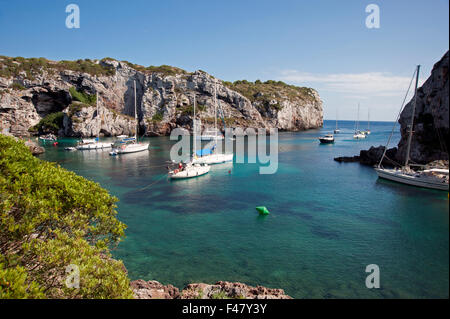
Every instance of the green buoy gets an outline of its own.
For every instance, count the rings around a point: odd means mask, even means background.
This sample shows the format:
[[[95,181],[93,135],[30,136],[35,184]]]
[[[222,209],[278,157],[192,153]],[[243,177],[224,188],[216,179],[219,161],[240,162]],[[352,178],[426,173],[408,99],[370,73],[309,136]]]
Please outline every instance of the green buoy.
[[[258,206],[260,207],[256,207],[256,209],[259,213],[261,215],[266,215],[270,214],[269,210],[264,206]]]

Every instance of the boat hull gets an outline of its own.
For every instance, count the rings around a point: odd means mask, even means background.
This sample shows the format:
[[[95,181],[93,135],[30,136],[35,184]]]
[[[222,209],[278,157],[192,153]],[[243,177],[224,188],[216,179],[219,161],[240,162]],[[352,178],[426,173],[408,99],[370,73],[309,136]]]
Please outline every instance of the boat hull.
[[[139,152],[143,151],[148,150],[149,144],[130,144],[123,148],[120,148],[114,151],[118,154],[123,154]]]
[[[376,168],[377,173],[379,178],[393,181],[413,186],[432,189],[448,191],[449,189],[449,184],[432,179],[423,177],[423,178],[405,174],[395,170],[391,170]]]
[[[319,138],[320,143],[323,144],[330,144],[334,143],[334,139],[330,140],[332,139],[327,139]]]
[[[184,179],[193,178],[207,174],[210,170],[210,166],[194,166],[196,167],[191,167],[185,170],[181,171],[176,170],[169,173],[169,178],[174,179]]]
[[[233,161],[233,154],[213,154],[209,155],[206,155],[202,157],[198,157],[193,159],[192,162],[195,164],[219,164]]]
[[[87,150],[104,149],[111,148],[112,146],[112,144],[110,143],[94,143],[92,144],[80,145],[75,148],[78,150]]]

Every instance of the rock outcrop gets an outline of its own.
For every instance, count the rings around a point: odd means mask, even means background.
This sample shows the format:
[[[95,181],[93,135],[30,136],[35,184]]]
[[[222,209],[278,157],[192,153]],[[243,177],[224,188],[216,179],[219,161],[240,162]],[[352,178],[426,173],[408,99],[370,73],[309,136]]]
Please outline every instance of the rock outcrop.
[[[214,120],[214,93],[217,88],[218,102],[228,126],[240,127],[269,128],[276,127],[282,130],[301,130],[323,126],[323,116],[322,103],[317,92],[313,89],[290,86],[281,82],[268,81],[257,85],[250,82],[257,90],[248,96],[247,91],[236,91],[233,83],[221,81],[202,71],[190,73],[177,68],[165,66],[147,68],[122,61],[106,58],[100,61],[80,60],[75,62],[67,61],[58,62],[41,59],[8,58],[0,56],[0,121],[1,129],[6,129],[16,136],[25,136],[29,134],[29,130],[50,114],[62,112],[66,115],[57,133],[62,136],[71,136],[82,137],[100,134],[108,136],[131,134],[135,131],[134,90],[134,83],[136,83],[137,114],[139,119],[139,134],[148,136],[167,135],[176,127],[191,128],[194,94],[196,98],[199,112],[204,127],[212,124]],[[74,87],[78,92],[88,95],[99,94],[99,117],[94,104],[76,103],[70,91]],[[223,128],[222,121],[217,122]]]
[[[340,162],[348,163],[349,162],[358,162],[362,164],[367,165],[373,166],[379,164],[385,148],[384,146],[372,147],[368,150],[361,150],[359,155],[351,157],[338,157],[334,158],[335,161]],[[397,148],[391,148],[386,151],[385,157],[383,160],[382,165],[388,167],[386,166],[394,167],[399,165],[396,161]]]
[[[213,285],[202,283],[195,283],[187,285],[181,292],[175,287],[171,285],[165,286],[156,281],[151,281],[137,280],[130,283],[134,292],[135,298],[140,299],[292,299],[290,296],[286,295],[283,289],[273,289],[260,286],[254,287],[241,283],[237,283],[220,281]]]
[[[418,89],[416,110],[415,115],[410,157],[412,161],[422,164],[437,160],[448,160],[449,138],[449,51],[435,64],[433,68],[430,76],[422,86]],[[404,108],[399,119],[402,137],[398,145],[397,161],[403,162],[405,157],[406,152],[409,127],[411,120],[414,97]]]
[[[149,281],[147,282],[143,280],[136,280],[132,282],[131,281],[130,285],[134,293],[135,299],[180,299],[180,294],[179,289],[171,285],[167,285],[165,286],[160,283],[156,281]]]

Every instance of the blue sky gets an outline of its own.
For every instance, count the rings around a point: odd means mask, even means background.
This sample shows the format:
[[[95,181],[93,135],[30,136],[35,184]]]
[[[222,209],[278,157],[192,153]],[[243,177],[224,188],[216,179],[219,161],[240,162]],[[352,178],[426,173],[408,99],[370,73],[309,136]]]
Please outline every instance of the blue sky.
[[[338,111],[340,119],[356,119],[357,102],[361,103],[361,118],[365,119],[370,108],[371,120],[394,120],[416,64],[422,64],[422,81],[428,77],[432,67],[449,48],[449,0],[418,1],[414,0],[367,0],[325,1],[277,0],[177,1],[173,0],[157,1],[147,0],[113,1],[70,1],[54,0],[42,1],[0,0],[0,54],[10,56],[43,57],[56,60],[111,57],[144,65],[170,64],[191,71],[202,69],[221,79],[230,81],[245,79],[253,81],[273,79],[317,89],[323,101],[326,119],[334,119]],[[64,9],[72,2],[80,7],[80,29],[68,29],[65,25],[67,14]],[[365,25],[367,4],[376,3],[380,9],[380,29],[368,29]]]

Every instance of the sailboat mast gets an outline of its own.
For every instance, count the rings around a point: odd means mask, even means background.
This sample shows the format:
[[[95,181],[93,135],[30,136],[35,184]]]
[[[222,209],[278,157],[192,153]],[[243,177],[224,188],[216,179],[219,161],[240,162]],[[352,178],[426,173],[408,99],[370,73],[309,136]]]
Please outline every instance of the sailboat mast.
[[[417,97],[418,83],[419,77],[420,65],[418,65],[417,68],[416,76],[415,89],[415,93],[413,106],[409,131],[409,132],[406,155],[405,166],[407,167],[409,163],[410,159],[410,151],[412,139],[414,121],[416,108],[417,102]]]
[[[336,131],[338,128],[338,111],[336,108]]]
[[[357,116],[356,129],[358,132],[359,128],[359,115],[360,109],[360,105],[358,102],[358,109]]]
[[[368,109],[368,125],[367,129],[369,132],[370,128],[370,109]]]
[[[194,108],[193,125],[193,154],[195,157],[196,153],[196,97],[194,93]]]
[[[99,114],[98,101],[98,92],[96,92],[96,106],[97,116],[98,120],[100,118]],[[99,136],[101,128],[100,125],[101,127],[101,122],[100,120],[99,128],[97,136],[97,143],[99,140]]]
[[[138,124],[137,107],[136,90],[136,80],[134,80],[134,98],[135,114],[135,119],[136,123],[135,132],[135,140],[137,143],[137,138]]]
[[[214,92],[215,98],[215,115],[214,120],[215,122],[214,121],[215,133],[215,140],[217,144],[217,84],[215,80]]]

